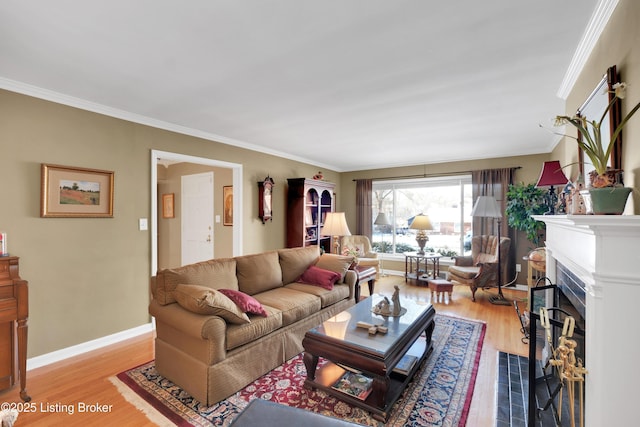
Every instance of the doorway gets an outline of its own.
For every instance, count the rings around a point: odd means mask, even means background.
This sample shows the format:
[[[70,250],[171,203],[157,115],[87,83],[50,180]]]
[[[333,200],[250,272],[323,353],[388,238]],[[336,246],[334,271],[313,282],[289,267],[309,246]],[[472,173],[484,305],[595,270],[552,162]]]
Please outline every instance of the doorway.
[[[234,195],[233,212],[234,222],[232,228],[232,247],[233,256],[237,256],[242,254],[242,232],[243,228],[242,219],[242,165],[223,161],[191,156],[175,153],[153,150],[151,152],[151,207],[150,211],[151,249],[151,275],[155,275],[158,268],[158,215],[158,165],[165,162],[172,163],[189,163],[230,169],[232,174],[232,182]]]

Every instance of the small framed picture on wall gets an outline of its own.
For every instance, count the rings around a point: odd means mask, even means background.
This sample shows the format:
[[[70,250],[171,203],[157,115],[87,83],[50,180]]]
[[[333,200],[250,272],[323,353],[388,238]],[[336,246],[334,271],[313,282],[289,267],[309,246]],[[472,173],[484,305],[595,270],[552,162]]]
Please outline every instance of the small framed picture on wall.
[[[223,216],[223,226],[233,226],[233,186],[223,186],[223,205],[224,209]]]
[[[174,193],[162,194],[162,218],[175,218],[174,205]]]

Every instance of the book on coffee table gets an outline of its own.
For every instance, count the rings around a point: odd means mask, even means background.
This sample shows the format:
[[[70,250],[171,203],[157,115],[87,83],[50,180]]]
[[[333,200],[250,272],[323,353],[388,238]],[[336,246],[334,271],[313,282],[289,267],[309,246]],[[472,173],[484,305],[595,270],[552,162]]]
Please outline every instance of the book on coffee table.
[[[392,371],[405,375],[407,375],[411,369],[412,369],[418,358],[415,356],[409,354],[405,354]]]
[[[372,390],[373,379],[362,374],[349,371],[346,371],[332,386],[332,388],[351,396],[355,397],[361,400],[365,400]]]

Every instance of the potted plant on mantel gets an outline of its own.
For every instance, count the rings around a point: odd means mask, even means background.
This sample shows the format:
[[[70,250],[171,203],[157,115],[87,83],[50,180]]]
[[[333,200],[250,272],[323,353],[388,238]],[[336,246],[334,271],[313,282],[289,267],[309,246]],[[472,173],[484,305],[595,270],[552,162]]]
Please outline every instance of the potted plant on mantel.
[[[556,116],[555,126],[562,126],[566,124],[570,124],[577,128],[582,138],[565,135],[576,140],[579,147],[590,160],[594,168],[590,173],[590,187],[588,191],[591,202],[593,213],[598,214],[622,214],[628,197],[632,189],[623,187],[617,178],[621,171],[611,169],[608,165],[614,144],[610,143],[605,149],[603,145],[603,140],[601,132],[601,127],[608,113],[617,101],[626,97],[626,83],[621,82],[613,85],[613,98],[604,111],[599,121],[594,120],[590,121],[584,117],[578,116],[571,117],[563,115]],[[623,119],[613,132],[610,141],[615,141],[628,121],[640,107],[639,102]]]

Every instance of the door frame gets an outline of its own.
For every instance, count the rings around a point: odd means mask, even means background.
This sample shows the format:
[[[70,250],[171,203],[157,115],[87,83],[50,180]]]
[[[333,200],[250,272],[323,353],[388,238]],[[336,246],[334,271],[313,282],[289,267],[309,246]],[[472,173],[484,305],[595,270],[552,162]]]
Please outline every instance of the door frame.
[[[160,160],[165,160],[175,162],[181,162],[205,165],[232,169],[232,182],[234,190],[233,216],[234,220],[233,227],[233,256],[238,256],[242,254],[242,237],[243,233],[242,202],[243,198],[242,177],[242,165],[218,160],[156,150],[151,150],[151,215],[150,219],[151,241],[151,277],[157,273],[158,263],[158,223],[157,225],[158,211],[157,168]]]

